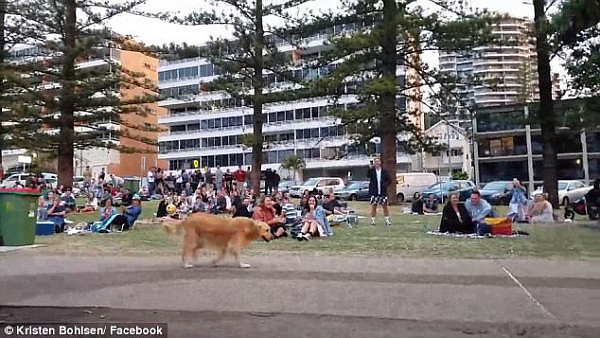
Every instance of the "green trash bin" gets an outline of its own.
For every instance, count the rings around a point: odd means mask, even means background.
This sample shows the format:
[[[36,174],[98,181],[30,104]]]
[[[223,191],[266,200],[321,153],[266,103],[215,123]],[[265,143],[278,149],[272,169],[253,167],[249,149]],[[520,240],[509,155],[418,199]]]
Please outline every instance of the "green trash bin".
[[[0,235],[2,245],[9,246],[15,246],[30,245],[34,243],[36,230],[37,208],[37,201],[41,193],[35,189],[0,189]]]
[[[134,194],[139,192],[140,188],[140,178],[138,177],[125,177],[124,180],[123,186],[129,190],[130,192]]]

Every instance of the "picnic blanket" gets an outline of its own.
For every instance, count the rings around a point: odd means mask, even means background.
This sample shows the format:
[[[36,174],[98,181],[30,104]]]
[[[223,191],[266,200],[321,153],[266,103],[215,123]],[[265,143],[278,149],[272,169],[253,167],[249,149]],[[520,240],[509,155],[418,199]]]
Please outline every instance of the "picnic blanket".
[[[480,236],[474,233],[472,234],[447,233],[442,233],[438,231],[428,231],[427,234],[430,235],[449,237],[462,238],[473,238],[477,239],[484,238],[505,238],[520,237],[527,236],[527,234],[525,233],[514,233],[510,235],[496,235]]]

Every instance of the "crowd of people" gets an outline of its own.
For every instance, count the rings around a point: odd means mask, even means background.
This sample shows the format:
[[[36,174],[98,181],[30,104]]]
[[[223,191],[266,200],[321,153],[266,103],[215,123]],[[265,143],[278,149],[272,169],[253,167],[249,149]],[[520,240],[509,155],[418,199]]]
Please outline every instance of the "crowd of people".
[[[25,187],[40,189],[43,193],[38,202],[38,219],[54,222],[57,232],[63,232],[67,213],[99,212],[100,230],[120,229],[125,230],[130,229],[141,213],[141,200],[150,199],[160,200],[155,217],[182,219],[194,213],[230,214],[234,217],[247,217],[262,221],[270,225],[274,237],[279,238],[292,235],[299,240],[308,240],[315,237],[333,236],[331,225],[334,216],[345,212],[345,206],[336,199],[332,190],[324,193],[319,191],[305,191],[297,205],[292,204],[289,196],[278,191],[279,174],[267,169],[264,196],[250,189],[249,173],[240,167],[233,173],[228,169],[223,172],[218,165],[214,173],[209,169],[190,171],[183,170],[175,175],[153,167],[148,171],[146,183],[139,192],[131,191],[123,185],[123,179],[107,173],[103,167],[97,177],[93,177],[88,166],[84,173],[83,192],[86,197],[85,205],[77,205],[73,191],[70,187],[60,186],[53,190],[40,176],[30,175]],[[490,226],[484,219],[497,216],[492,207],[476,189],[465,202],[461,204],[459,194],[450,194],[448,201],[441,210],[440,232],[485,234],[490,232]],[[518,180],[513,179],[508,217],[517,222],[550,223],[555,221],[554,209],[545,194],[537,194],[533,201],[527,198],[525,189]],[[368,172],[371,210],[371,225],[376,226],[377,207],[381,205],[385,218],[385,225],[390,226],[387,190],[392,178],[381,165],[380,159],[375,158]],[[438,213],[439,204],[434,194],[424,198],[416,192],[410,209],[415,214]],[[596,180],[593,189],[586,195],[591,205],[598,204],[600,197],[600,181]],[[121,206],[121,212],[116,211]]]
[[[477,191],[473,191],[469,199],[466,200],[464,204],[459,202],[459,194],[451,194],[448,202],[444,207],[442,211],[442,217],[439,228],[439,232],[462,233],[466,234],[475,233],[482,235],[490,232],[490,225],[486,223],[485,218],[497,216],[489,203],[481,198],[481,194]],[[526,190],[517,179],[514,179],[510,192],[511,196],[509,204],[509,211],[507,217],[514,222],[537,223],[554,223],[557,219],[552,205],[548,200],[548,196],[544,193],[536,194],[533,200],[529,200],[526,196]],[[600,203],[600,181],[598,178],[594,183],[594,187],[585,196],[588,204],[593,208],[597,208]]]
[[[235,190],[241,193],[244,188],[250,186],[250,166],[245,172],[240,165],[233,173],[230,169],[223,170],[217,165],[214,171],[207,167],[203,169],[189,170],[182,170],[174,173],[170,171],[167,175],[161,168],[151,167],[146,176],[147,184],[143,193],[149,197],[159,199],[163,196],[175,192],[179,194],[185,190],[193,192],[202,184],[211,189],[218,192],[225,190],[226,194],[231,194]],[[268,168],[264,174],[264,181],[265,183],[264,194],[271,194],[276,191],[281,179],[278,173]]]
[[[333,191],[329,191],[323,194],[313,191],[306,191],[297,205],[292,204],[289,196],[285,193],[279,192],[275,186],[273,193],[259,196],[251,189],[240,186],[240,190],[223,188],[216,190],[217,186],[201,183],[194,191],[189,183],[180,191],[174,191],[162,196],[156,212],[156,217],[160,219],[172,218],[181,220],[195,213],[230,214],[234,217],[246,217],[265,222],[271,227],[272,234],[276,238],[287,237],[292,235],[299,240],[308,240],[314,237],[325,237],[334,235],[331,226],[332,217],[337,213],[343,213],[344,206],[333,197]]]

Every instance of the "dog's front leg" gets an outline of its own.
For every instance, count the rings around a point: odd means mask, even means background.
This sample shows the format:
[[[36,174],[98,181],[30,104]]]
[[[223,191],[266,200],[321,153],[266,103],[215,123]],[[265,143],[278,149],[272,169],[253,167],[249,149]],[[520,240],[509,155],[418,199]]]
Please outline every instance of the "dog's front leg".
[[[235,258],[240,268],[249,268],[251,267],[250,264],[245,263],[241,262],[241,257],[240,252],[231,250],[231,253]]]

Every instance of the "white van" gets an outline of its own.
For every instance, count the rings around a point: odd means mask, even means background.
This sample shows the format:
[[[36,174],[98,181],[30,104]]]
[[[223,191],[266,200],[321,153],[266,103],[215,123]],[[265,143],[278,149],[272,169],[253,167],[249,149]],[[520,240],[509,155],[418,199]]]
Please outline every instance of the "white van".
[[[30,174],[28,173],[18,173],[20,174],[15,174],[11,175],[4,180],[2,185],[6,188],[12,188],[16,186],[18,182],[19,183],[23,186],[25,186],[27,178],[28,178]]]
[[[315,178],[311,178],[304,182],[302,185],[292,186],[289,191],[289,195],[292,197],[301,197],[306,190],[311,191],[315,189],[321,192],[326,192],[330,189],[337,190],[343,188],[345,185],[342,179],[338,177],[319,177]]]
[[[413,196],[417,192],[421,193],[423,191],[428,187],[437,182],[437,176],[432,173],[397,173],[396,178],[396,191],[398,199],[398,202],[408,201],[412,200]]]

